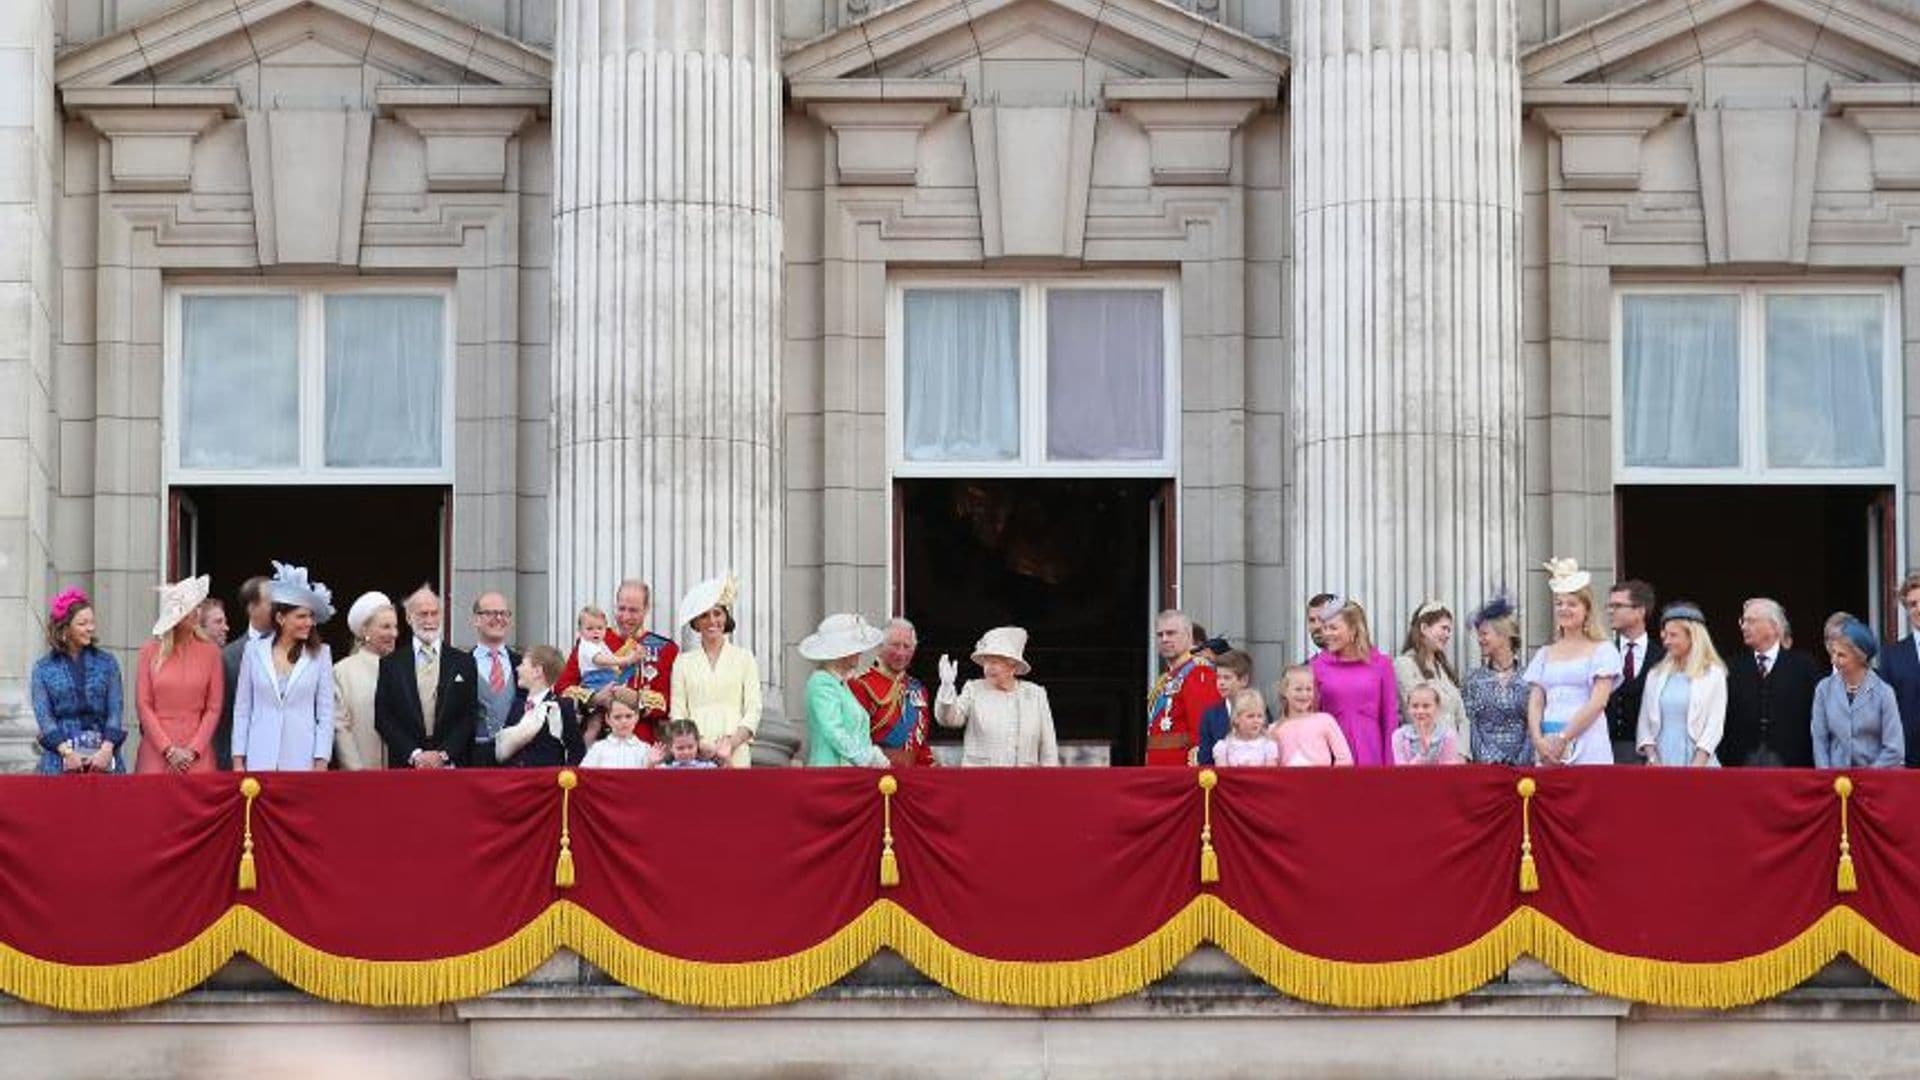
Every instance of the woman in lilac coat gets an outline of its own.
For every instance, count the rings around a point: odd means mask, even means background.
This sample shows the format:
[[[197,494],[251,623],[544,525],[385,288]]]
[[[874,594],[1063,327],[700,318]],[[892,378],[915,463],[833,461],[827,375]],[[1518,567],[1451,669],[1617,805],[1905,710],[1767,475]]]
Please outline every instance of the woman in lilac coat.
[[[1334,717],[1351,748],[1355,765],[1392,765],[1391,735],[1398,726],[1398,686],[1391,660],[1372,645],[1365,609],[1355,602],[1336,597],[1323,608],[1334,613],[1323,617],[1323,650],[1310,661],[1318,687],[1322,710]]]

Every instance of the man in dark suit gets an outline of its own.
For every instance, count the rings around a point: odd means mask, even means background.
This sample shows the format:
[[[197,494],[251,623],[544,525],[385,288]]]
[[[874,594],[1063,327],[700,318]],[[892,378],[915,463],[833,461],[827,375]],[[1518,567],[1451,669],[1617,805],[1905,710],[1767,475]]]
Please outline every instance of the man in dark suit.
[[[475,767],[496,766],[495,742],[502,728],[520,719],[525,710],[526,690],[518,685],[517,671],[523,657],[507,645],[513,626],[513,611],[503,593],[487,590],[475,598],[472,607],[472,621],[476,644],[472,652],[478,676],[477,693],[480,700],[481,714],[468,764]]]
[[[482,724],[477,671],[472,653],[447,647],[441,636],[442,612],[439,597],[423,584],[403,604],[411,633],[380,664],[375,696],[375,725],[386,747],[388,767],[447,768],[467,765],[477,728]]]
[[[239,590],[237,599],[246,615],[248,624],[244,632],[236,636],[222,647],[222,660],[225,679],[223,709],[213,742],[218,769],[225,771],[232,768],[232,733],[235,698],[242,661],[247,647],[255,641],[272,635],[272,607],[267,588],[269,578],[255,575],[245,580]]]
[[[1782,644],[1790,630],[1783,607],[1769,598],[1755,598],[1745,603],[1740,621],[1744,649],[1731,649],[1725,657],[1728,667],[1728,706],[1724,734],[1717,755],[1723,766],[1813,766],[1811,715],[1815,686],[1827,673],[1826,666]]]
[[[1909,633],[1897,641],[1887,643],[1880,651],[1878,667],[1880,676],[1894,690],[1906,739],[1906,767],[1920,767],[1920,739],[1914,736],[1920,732],[1920,573],[1911,573],[1901,582],[1899,598],[1909,622]]]
[[[1615,645],[1623,660],[1622,676],[1609,697],[1606,707],[1609,735],[1614,747],[1616,762],[1637,764],[1643,761],[1636,747],[1637,723],[1647,672],[1664,658],[1664,649],[1657,636],[1650,635],[1648,624],[1656,602],[1653,588],[1643,581],[1631,579],[1617,583],[1609,594],[1607,608]]]

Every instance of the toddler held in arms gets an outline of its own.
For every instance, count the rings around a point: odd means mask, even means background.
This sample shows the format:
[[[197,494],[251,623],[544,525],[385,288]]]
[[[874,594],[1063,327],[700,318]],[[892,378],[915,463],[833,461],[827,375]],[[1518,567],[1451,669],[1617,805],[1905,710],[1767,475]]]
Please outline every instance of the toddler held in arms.
[[[640,717],[638,695],[630,689],[622,687],[613,690],[607,712],[609,734],[587,749],[581,765],[588,768],[644,768],[660,764],[665,755],[661,748],[642,741],[634,733]]]
[[[1422,682],[1410,688],[1407,697],[1408,722],[1397,728],[1392,739],[1395,765],[1456,765],[1462,763],[1454,732],[1439,723],[1441,708],[1440,693],[1432,683]]]
[[[638,654],[637,643],[631,642],[617,654],[606,645],[608,622],[605,612],[596,606],[588,605],[581,609],[576,618],[577,635],[575,647],[575,659],[580,677],[580,686],[591,695],[621,682],[620,669],[633,663]]]
[[[1267,713],[1264,698],[1257,690],[1245,689],[1235,692],[1228,700],[1231,716],[1231,734],[1216,743],[1213,749],[1213,762],[1219,766],[1275,766],[1279,764],[1278,745],[1265,735]]]
[[[1336,720],[1330,715],[1319,710],[1318,687],[1311,667],[1303,664],[1288,668],[1278,688],[1282,701],[1282,719],[1270,728],[1270,735],[1278,747],[1280,763],[1286,766],[1350,766],[1355,763],[1350,747]]]

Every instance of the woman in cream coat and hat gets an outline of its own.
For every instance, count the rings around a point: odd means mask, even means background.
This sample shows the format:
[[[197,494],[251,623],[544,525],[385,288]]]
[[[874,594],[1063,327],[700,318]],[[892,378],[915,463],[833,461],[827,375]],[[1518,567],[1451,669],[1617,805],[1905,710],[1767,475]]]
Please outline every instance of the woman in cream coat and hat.
[[[339,769],[353,771],[385,768],[385,748],[374,721],[374,705],[381,659],[392,652],[398,640],[398,611],[389,597],[380,591],[370,591],[357,598],[348,611],[347,626],[355,642],[353,653],[332,667],[335,690],[335,756]]]
[[[862,653],[879,646],[885,635],[857,614],[833,614],[820,621],[816,632],[798,644],[800,655],[821,665],[806,683],[808,746],[808,766],[858,766],[885,768],[890,764],[885,752],[872,743],[870,719],[846,683],[856,673]]]
[[[962,766],[1058,766],[1060,762],[1048,697],[1042,686],[1019,679],[1032,670],[1023,657],[1029,634],[1021,627],[1000,627],[988,631],[978,642],[971,658],[984,669],[985,679],[971,680],[956,694],[957,665],[943,654],[938,665],[941,684],[934,705],[935,718],[944,727],[965,727]]]
[[[736,624],[732,612],[738,589],[731,577],[706,580],[693,588],[681,601],[678,616],[679,626],[691,628],[697,636],[695,646],[681,650],[671,670],[669,719],[690,720],[698,727],[702,743],[711,746],[716,757],[736,767],[750,766],[750,743],[759,724],[762,705],[760,673],[754,655],[729,641]]]
[[[218,648],[202,636],[198,628],[198,612],[209,591],[209,577],[199,576],[160,588],[160,612],[150,640],[141,648],[136,664],[135,702],[141,731],[135,773],[181,773],[213,771],[215,764],[212,742],[223,707],[225,679]]]

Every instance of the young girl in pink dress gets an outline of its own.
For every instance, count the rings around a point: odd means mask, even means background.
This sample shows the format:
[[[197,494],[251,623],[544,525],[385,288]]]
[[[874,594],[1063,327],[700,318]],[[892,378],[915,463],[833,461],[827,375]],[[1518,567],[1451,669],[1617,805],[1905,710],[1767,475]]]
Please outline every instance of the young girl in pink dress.
[[[1451,728],[1441,723],[1441,697],[1439,689],[1431,683],[1421,681],[1409,689],[1407,699],[1408,722],[1397,729],[1393,735],[1392,746],[1395,765],[1455,765],[1464,763],[1458,749],[1457,737]]]
[[[1228,701],[1231,718],[1231,731],[1228,737],[1217,741],[1213,749],[1213,761],[1216,766],[1252,766],[1271,767],[1279,764],[1277,745],[1265,735],[1267,711],[1264,699],[1257,690],[1244,689],[1234,693]]]
[[[1336,720],[1329,714],[1319,711],[1317,685],[1312,668],[1306,665],[1297,665],[1287,670],[1278,688],[1282,699],[1283,716],[1269,731],[1278,749],[1279,763],[1284,766],[1351,766],[1355,762],[1350,747]]]

